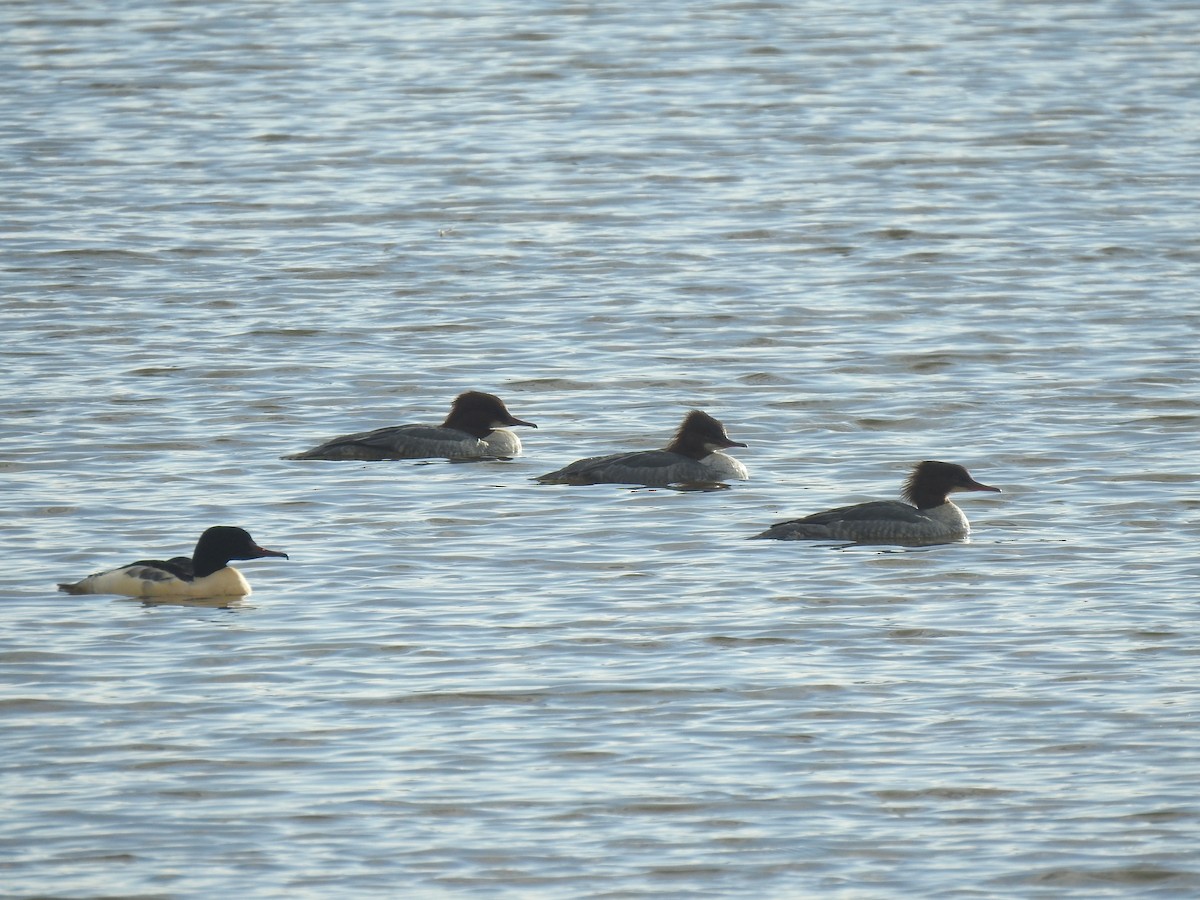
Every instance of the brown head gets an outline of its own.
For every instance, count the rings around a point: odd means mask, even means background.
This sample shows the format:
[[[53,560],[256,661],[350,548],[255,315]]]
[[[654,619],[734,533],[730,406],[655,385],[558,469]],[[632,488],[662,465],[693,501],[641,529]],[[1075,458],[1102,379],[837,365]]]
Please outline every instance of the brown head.
[[[949,494],[954,492],[975,491],[1000,492],[999,488],[986,485],[976,481],[963,466],[946,462],[927,460],[915,466],[905,484],[902,493],[903,498],[919,509],[930,509],[944,504]]]
[[[524,426],[536,428],[536,424],[513,417],[501,399],[492,394],[476,391],[467,391],[456,397],[449,414],[443,423],[443,427],[452,428],[469,433],[475,437],[482,439],[496,429],[511,426]]]
[[[701,410],[692,410],[685,417],[670,444],[664,449],[698,460],[706,457],[715,451],[735,447],[747,447],[745,443],[734,441],[729,438],[722,423]]]

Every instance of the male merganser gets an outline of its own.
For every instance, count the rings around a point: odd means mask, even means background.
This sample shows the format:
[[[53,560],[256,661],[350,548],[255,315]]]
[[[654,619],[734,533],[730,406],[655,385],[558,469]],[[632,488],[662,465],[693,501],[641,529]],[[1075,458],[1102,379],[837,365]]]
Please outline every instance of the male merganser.
[[[245,529],[228,526],[215,526],[207,529],[198,540],[192,557],[176,557],[169,560],[144,560],[89,576],[76,583],[61,583],[57,588],[69,594],[118,594],[135,597],[181,598],[201,598],[250,595],[250,585],[238,570],[228,566],[229,560],[246,560],[264,557],[288,558],[286,553],[265,549],[257,545]]]
[[[702,411],[694,410],[687,414],[671,442],[663,449],[620,453],[578,460],[563,468],[539,477],[538,482],[550,484],[586,484],[613,483],[658,486],[685,483],[712,483],[735,479],[748,480],[747,470],[739,460],[719,451],[732,447],[747,447],[745,443],[731,440],[720,422]]]
[[[521,439],[503,426],[525,426],[536,428],[535,424],[515,418],[496,395],[477,391],[469,391],[456,396],[448,416],[440,426],[414,424],[388,427],[334,438],[311,450],[282,458],[290,460],[320,459],[325,460],[376,460],[438,458],[459,459],[508,458],[521,454]]]
[[[1000,492],[1000,488],[988,486],[975,481],[963,466],[937,461],[924,461],[915,466],[901,494],[909,503],[894,501],[874,501],[839,508],[776,524],[755,537],[784,540],[822,539],[869,543],[888,543],[912,545],[936,544],[962,540],[970,534],[969,523],[962,510],[947,498],[950,493],[965,491]]]

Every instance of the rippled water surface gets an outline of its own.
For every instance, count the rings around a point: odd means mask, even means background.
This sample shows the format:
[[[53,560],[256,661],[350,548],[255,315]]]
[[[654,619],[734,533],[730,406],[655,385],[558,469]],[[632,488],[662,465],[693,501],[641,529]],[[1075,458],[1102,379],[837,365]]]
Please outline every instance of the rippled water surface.
[[[5,43],[0,162],[3,522],[0,881],[7,896],[142,897],[514,896],[1176,897],[1200,895],[1197,721],[1200,254],[1197,250],[1200,7],[1190,2],[593,4],[473,2],[414,8],[386,3],[12,2],[0,6]],[[957,461],[1005,493],[965,495],[972,542],[916,549],[745,541],[777,519],[897,492],[908,466],[924,457]],[[512,462],[297,463],[279,459],[339,433],[443,417],[454,394],[490,389],[538,427]],[[170,604],[56,594],[53,584],[140,557],[183,554],[208,524],[239,524],[292,558],[241,564],[256,593],[241,601]],[[530,479],[583,455],[659,446],[693,406],[724,420],[753,479],[715,492],[540,485]]]

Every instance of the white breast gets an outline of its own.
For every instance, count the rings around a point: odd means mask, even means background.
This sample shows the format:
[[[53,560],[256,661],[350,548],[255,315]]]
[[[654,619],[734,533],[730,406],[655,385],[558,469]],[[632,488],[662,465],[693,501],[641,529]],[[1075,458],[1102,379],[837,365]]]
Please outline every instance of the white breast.
[[[748,470],[739,460],[722,452],[716,451],[703,459],[699,462],[712,472],[712,480],[722,482],[732,480],[748,480]]]
[[[970,528],[968,520],[960,508],[952,502],[948,501],[940,506],[925,511],[926,515],[935,523],[938,530],[937,536],[953,539],[963,538],[970,534]]]
[[[518,435],[511,431],[504,429],[496,429],[480,442],[479,452],[471,455],[482,456],[513,457],[521,454],[522,445]]]

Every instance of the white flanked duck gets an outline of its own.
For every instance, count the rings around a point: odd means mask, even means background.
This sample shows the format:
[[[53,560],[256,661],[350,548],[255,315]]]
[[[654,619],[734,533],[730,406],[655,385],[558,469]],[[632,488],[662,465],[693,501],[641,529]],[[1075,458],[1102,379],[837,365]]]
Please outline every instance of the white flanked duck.
[[[207,529],[200,537],[191,557],[177,557],[167,560],[142,560],[121,567],[91,575],[75,583],[60,583],[59,589],[69,594],[118,594],[132,597],[190,599],[249,595],[252,589],[240,572],[227,564],[232,560],[246,560],[267,557],[288,558],[286,553],[260,547],[243,528],[228,526],[215,526]]]
[[[662,486],[677,484],[719,483],[731,480],[745,480],[749,477],[745,466],[735,458],[721,451],[733,447],[747,447],[744,443],[731,440],[720,422],[704,412],[695,409],[686,415],[671,442],[663,449],[619,453],[578,460],[558,470],[539,477],[538,482],[549,484],[591,484],[608,483]]]
[[[874,501],[838,508],[775,524],[755,537],[782,540],[834,540],[877,544],[882,543],[912,545],[937,544],[964,540],[970,533],[970,526],[962,510],[948,499],[951,493],[969,491],[1001,492],[999,488],[979,483],[961,465],[927,460],[915,466],[903,489],[902,495],[907,502],[891,501]]]
[[[308,451],[283,458],[290,460],[386,460],[431,458],[464,459],[507,458],[521,454],[522,446],[519,437],[507,428],[511,426],[538,427],[532,423],[512,416],[501,399],[489,393],[468,391],[456,397],[447,417],[441,425],[412,424],[386,427],[334,438]]]

